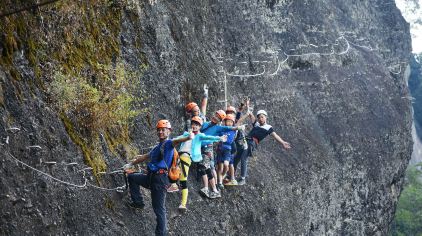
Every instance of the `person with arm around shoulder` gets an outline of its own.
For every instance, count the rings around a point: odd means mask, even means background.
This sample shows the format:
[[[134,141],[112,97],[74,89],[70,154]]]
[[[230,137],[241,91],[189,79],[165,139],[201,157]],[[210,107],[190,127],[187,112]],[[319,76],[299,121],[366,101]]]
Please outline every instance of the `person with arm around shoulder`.
[[[202,159],[201,150],[201,143],[205,141],[218,142],[222,141],[226,141],[227,138],[224,136],[212,136],[206,135],[200,132],[203,121],[199,116],[194,116],[191,120],[191,129],[194,136],[191,140],[181,143],[179,150],[180,160],[181,174],[180,178],[181,194],[181,202],[179,206],[179,210],[183,212],[187,210],[188,190],[188,181],[189,169],[192,163],[200,163]],[[186,132],[181,136],[186,136],[189,134]]]

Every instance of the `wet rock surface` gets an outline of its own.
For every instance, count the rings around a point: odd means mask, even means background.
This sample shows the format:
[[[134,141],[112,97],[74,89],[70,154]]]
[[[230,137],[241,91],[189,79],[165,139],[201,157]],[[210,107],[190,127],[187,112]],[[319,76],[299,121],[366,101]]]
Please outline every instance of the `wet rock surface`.
[[[261,143],[255,157],[251,158],[247,185],[225,189],[218,200],[203,199],[197,192],[200,186],[191,170],[188,210],[183,216],[176,210],[180,200],[179,193],[167,194],[169,235],[385,235],[393,215],[412,148],[411,133],[411,114],[404,70],[410,54],[409,28],[392,1],[269,1],[242,0],[238,1],[159,1],[151,6],[145,1],[113,2],[123,4],[119,44],[124,62],[135,67],[147,63],[148,67],[140,79],[149,113],[137,118],[131,133],[134,146],[147,147],[156,142],[153,125],[162,115],[171,120],[175,127],[174,134],[180,134],[183,126],[183,105],[190,100],[200,101],[202,84],[207,83],[211,87],[209,113],[222,107],[221,79],[226,75],[229,103],[234,104],[249,95],[256,110],[265,109],[269,114],[269,122],[281,136],[292,144],[293,148],[287,152],[270,138]],[[155,216],[150,206],[149,192],[145,191],[147,206],[141,213],[126,206],[127,192],[103,191],[88,184],[112,189],[125,183],[119,175],[104,176],[99,183],[85,167],[82,151],[69,137],[61,120],[42,88],[32,85],[35,76],[25,51],[13,53],[13,64],[22,79],[16,80],[4,65],[0,65],[0,190],[0,235],[152,235],[155,227]],[[60,44],[61,35],[54,35],[54,24],[65,24],[59,13],[50,10],[32,13],[45,17],[50,14],[54,15],[33,27],[49,27],[52,44]],[[104,154],[109,170],[114,170],[125,163],[125,155]],[[61,180],[81,187],[66,185],[17,162],[14,158]]]

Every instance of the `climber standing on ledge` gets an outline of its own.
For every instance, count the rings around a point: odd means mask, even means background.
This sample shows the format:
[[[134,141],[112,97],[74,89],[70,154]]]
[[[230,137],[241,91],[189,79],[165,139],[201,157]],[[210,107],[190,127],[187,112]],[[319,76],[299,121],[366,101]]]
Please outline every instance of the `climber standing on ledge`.
[[[253,150],[257,147],[258,143],[269,135],[270,135],[286,149],[290,149],[291,148],[290,144],[282,139],[273,129],[271,125],[267,124],[266,120],[268,115],[265,110],[259,110],[257,113],[257,120],[252,113],[253,112],[248,112],[253,126],[252,130],[249,132],[246,138],[247,142],[247,149],[238,149],[234,161],[234,169],[236,170],[240,161],[241,163],[241,176],[238,182],[238,185],[243,185],[246,183],[247,169],[247,165],[248,159],[252,154]]]
[[[168,167],[171,165],[174,153],[174,147],[180,143],[192,139],[192,135],[172,140],[168,139],[171,132],[171,123],[167,120],[159,120],[156,126],[159,144],[152,149],[150,153],[136,156],[135,160],[123,166],[124,170],[132,169],[133,165],[149,160],[151,161],[147,164],[148,174],[138,173],[133,173],[128,175],[129,188],[132,201],[129,206],[136,209],[143,209],[145,205],[140,191],[139,185],[151,190],[151,194],[152,206],[157,218],[157,225],[155,231],[156,235],[167,235],[166,220],[166,214],[165,201],[167,192],[166,188],[169,182],[168,175]]]
[[[202,122],[206,122],[206,116],[205,118],[208,99],[208,95],[209,91],[208,86],[204,83],[203,90],[203,98],[201,102],[201,109],[196,102],[189,102],[185,107],[185,126],[184,128],[186,132],[187,130],[191,128],[191,124],[190,123],[192,118],[196,116],[198,116],[204,121]]]

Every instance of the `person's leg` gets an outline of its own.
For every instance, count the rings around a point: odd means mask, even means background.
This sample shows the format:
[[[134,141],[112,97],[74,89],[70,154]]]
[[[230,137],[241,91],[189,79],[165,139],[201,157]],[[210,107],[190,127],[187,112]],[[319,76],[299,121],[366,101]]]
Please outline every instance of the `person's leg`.
[[[203,184],[203,188],[207,188],[208,190],[208,178],[206,172],[207,167],[206,166],[207,160],[208,158],[205,152],[202,156],[203,158],[203,159],[199,165],[199,170]]]
[[[202,156],[203,160],[201,162],[202,168],[203,166],[202,177],[204,188],[208,188],[208,184],[212,178],[213,178],[212,173],[210,168],[211,164],[211,160],[213,157],[213,152],[212,148],[208,148],[208,147],[203,151]],[[211,174],[209,174],[210,172]]]
[[[151,185],[151,195],[152,205],[156,218],[157,223],[155,233],[157,235],[165,235],[167,234],[166,221],[166,211],[165,204],[167,189],[166,191],[166,186],[168,183],[168,179],[167,175],[163,174],[159,175],[154,175],[152,176]]]
[[[217,161],[215,157],[217,156],[215,155],[214,154],[214,150],[212,146],[211,146],[208,151],[209,151],[209,154],[208,154],[210,158],[210,168],[212,175],[212,176],[214,179],[214,183],[216,183],[216,180],[218,177],[216,169],[217,169],[217,164],[216,166]]]
[[[241,156],[240,158],[241,160],[241,178],[244,179],[246,178],[247,172],[248,156],[249,158],[248,151],[244,151]]]
[[[227,160],[225,160],[223,164],[222,172],[221,173],[223,179],[224,177],[227,173],[229,170],[229,161]],[[221,178],[221,182],[222,184],[222,180]]]
[[[251,155],[252,157],[252,152],[254,148],[254,144],[252,140],[251,142],[248,142],[248,149],[243,152],[241,158],[241,177],[239,183],[239,185],[242,185],[246,183],[245,180],[247,176],[247,170],[248,160]]]
[[[181,191],[182,193],[181,206],[186,207],[188,195],[188,188],[187,179],[188,181],[189,168],[191,164],[191,159],[189,155],[185,153],[183,154],[182,154],[180,158],[181,170],[180,184],[182,189]]]
[[[234,172],[233,176],[236,173],[238,164],[241,162],[242,156],[246,151],[243,149],[238,149],[236,155],[235,154],[233,165],[234,163]]]
[[[228,164],[229,162],[229,171],[228,169],[229,174],[227,176],[228,178],[224,180],[224,184],[229,186],[236,185],[238,184],[235,178],[234,158],[234,157],[231,153],[230,157]]]
[[[203,184],[204,187],[200,189],[200,193],[203,194],[207,197],[209,196],[208,183],[208,178],[206,172],[206,167],[204,166],[202,160],[201,163],[197,165],[198,171],[198,172],[201,176]]]
[[[128,175],[128,181],[131,198],[133,202],[133,203],[144,206],[144,203],[143,198],[140,192],[140,186],[142,186],[145,188],[150,188],[149,183],[149,175],[147,175],[139,173],[133,173]]]
[[[221,162],[219,162],[218,165],[218,173],[217,171],[218,179],[218,183],[220,184],[222,183],[223,173],[223,167],[224,169],[223,165],[225,165]]]
[[[207,175],[208,177],[208,181],[212,190],[215,192],[219,192],[218,191],[216,187],[216,181],[213,175],[212,176],[212,171],[210,168],[206,170]]]

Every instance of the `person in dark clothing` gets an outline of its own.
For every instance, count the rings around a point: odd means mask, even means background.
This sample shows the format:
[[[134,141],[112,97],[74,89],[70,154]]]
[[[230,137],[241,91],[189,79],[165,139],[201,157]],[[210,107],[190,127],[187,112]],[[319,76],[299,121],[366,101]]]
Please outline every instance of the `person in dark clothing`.
[[[248,134],[246,138],[247,142],[247,149],[241,149],[237,151],[234,161],[234,165],[235,171],[240,161],[241,163],[241,176],[239,182],[238,180],[238,185],[243,185],[246,183],[247,167],[248,157],[252,156],[252,152],[261,141],[269,135],[270,135],[286,149],[290,149],[291,147],[289,143],[285,141],[274,131],[272,126],[266,123],[267,117],[267,112],[264,110],[258,110],[256,119],[251,112],[249,114],[252,121],[253,128]]]
[[[178,144],[191,139],[192,135],[172,140],[168,139],[171,132],[171,123],[167,120],[159,120],[156,126],[159,144],[152,149],[150,153],[136,156],[135,160],[123,166],[124,170],[132,169],[133,165],[149,160],[151,161],[147,164],[148,174],[138,173],[132,173],[128,175],[129,188],[132,202],[128,206],[138,209],[143,209],[145,205],[139,186],[152,190],[151,191],[152,206],[157,218],[157,224],[155,232],[156,235],[167,235],[165,201],[167,192],[166,188],[169,183],[168,174],[168,168],[171,164],[174,153],[174,147]]]

